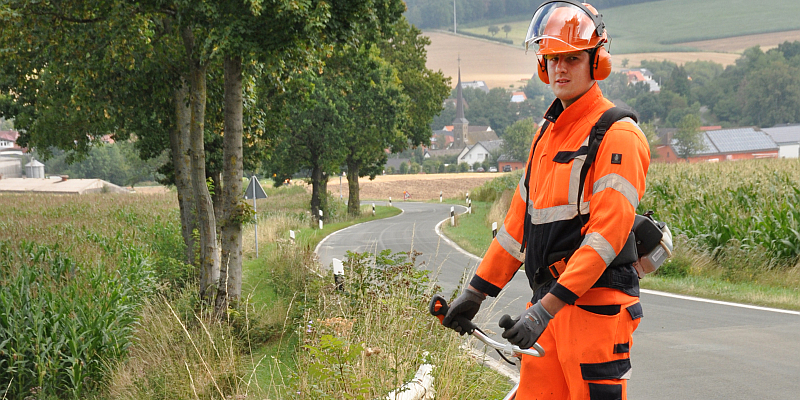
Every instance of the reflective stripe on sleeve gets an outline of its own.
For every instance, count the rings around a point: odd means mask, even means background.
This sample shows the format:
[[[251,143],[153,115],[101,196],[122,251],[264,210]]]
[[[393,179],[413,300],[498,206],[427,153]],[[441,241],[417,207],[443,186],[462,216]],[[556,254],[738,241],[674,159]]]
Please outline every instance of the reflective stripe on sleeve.
[[[580,246],[588,246],[595,250],[601,257],[607,266],[616,258],[617,254],[611,244],[598,232],[593,232],[586,235]]]
[[[526,175],[524,172],[521,177],[520,181],[518,185],[519,191],[519,193],[522,199],[525,200],[527,199],[527,192],[525,187],[525,183]]]
[[[608,188],[613,189],[622,194],[630,203],[635,210],[638,206],[639,202],[638,192],[634,185],[632,184],[626,179],[620,175],[612,173],[604,176],[596,180],[593,187],[593,194],[596,194]]]
[[[498,231],[495,239],[496,239],[503,249],[520,262],[524,262],[524,252],[519,251],[522,245],[512,236],[508,232],[503,224]]]

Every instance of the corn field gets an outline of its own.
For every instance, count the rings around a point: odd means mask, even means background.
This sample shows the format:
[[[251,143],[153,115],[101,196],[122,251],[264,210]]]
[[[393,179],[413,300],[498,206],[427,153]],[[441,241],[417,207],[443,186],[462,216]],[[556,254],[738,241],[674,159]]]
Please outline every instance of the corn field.
[[[152,196],[143,201],[141,197],[108,195],[60,196],[25,194],[26,195],[0,195],[0,398],[82,398],[99,388],[108,372],[109,363],[124,357],[129,349],[141,303],[155,291],[162,276],[178,277],[193,274],[179,261],[183,253],[175,198],[171,195]]]
[[[772,159],[731,162],[692,164],[670,164],[652,163],[648,174],[647,191],[638,211],[654,210],[656,219],[666,221],[674,233],[685,235],[693,243],[716,259],[730,251],[764,252],[771,258],[773,264],[767,267],[784,266],[794,266],[800,257],[800,159]]]

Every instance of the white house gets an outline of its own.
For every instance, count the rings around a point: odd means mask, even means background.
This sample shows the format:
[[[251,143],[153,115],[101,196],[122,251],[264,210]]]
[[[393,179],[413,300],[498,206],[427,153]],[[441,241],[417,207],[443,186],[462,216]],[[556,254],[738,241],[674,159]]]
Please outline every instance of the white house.
[[[796,158],[800,157],[800,125],[784,125],[770,128],[762,128],[761,130],[769,135],[779,148],[778,158]]]
[[[524,102],[527,98],[524,92],[520,91],[518,91],[512,93],[511,102],[514,103],[520,103]]]
[[[467,163],[471,165],[477,162],[482,162],[491,158],[491,153],[498,149],[502,146],[503,142],[502,140],[495,140],[493,141],[481,141],[471,146],[466,147],[462,150],[457,159],[457,163]]]

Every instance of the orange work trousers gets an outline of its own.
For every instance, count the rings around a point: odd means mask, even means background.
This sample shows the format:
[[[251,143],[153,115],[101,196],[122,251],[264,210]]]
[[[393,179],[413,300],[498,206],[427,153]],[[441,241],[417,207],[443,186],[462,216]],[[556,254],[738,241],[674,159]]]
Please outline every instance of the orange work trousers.
[[[523,356],[517,400],[543,400],[547,399],[570,400],[626,400],[627,379],[630,375],[630,349],[632,345],[632,333],[636,330],[642,316],[642,309],[638,298],[627,295],[617,290],[605,288],[593,288],[579,298],[575,305],[566,305],[552,320],[538,341],[545,351],[545,357]]]

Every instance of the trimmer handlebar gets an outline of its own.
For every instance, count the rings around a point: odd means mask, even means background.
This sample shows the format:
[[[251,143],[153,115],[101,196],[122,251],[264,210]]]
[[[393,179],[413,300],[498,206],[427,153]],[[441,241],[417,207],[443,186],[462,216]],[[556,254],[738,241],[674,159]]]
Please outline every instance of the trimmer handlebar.
[[[508,343],[500,343],[488,337],[469,320],[463,317],[458,317],[457,320],[460,326],[469,333],[488,346],[501,352],[504,356],[511,357],[519,357],[523,354],[539,357],[544,356],[545,352],[543,348],[536,342],[531,349],[522,349],[515,345]],[[441,324],[449,309],[446,301],[441,295],[434,295],[431,300],[429,310],[432,315],[438,317]],[[514,323],[510,316],[504,315],[500,321],[500,327],[507,328],[513,326]]]

